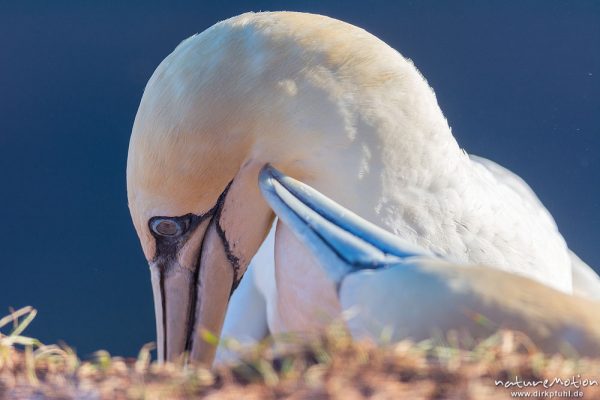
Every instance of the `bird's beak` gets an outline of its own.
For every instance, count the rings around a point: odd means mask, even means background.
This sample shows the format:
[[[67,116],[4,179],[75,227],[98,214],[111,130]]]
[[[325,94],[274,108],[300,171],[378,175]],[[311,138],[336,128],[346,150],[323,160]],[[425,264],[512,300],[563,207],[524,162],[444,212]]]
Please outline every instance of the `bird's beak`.
[[[339,284],[345,275],[355,270],[379,268],[394,264],[413,256],[427,255],[426,251],[413,245],[367,221],[341,206],[309,186],[283,174],[270,165],[266,165],[261,171],[259,178],[260,187],[264,197],[276,214],[308,248],[320,263],[332,281]]]
[[[216,223],[214,219],[203,222],[194,235],[198,236],[191,245],[200,248],[197,265],[192,269],[183,266],[177,257],[159,260],[151,264],[151,275],[156,317],[158,357],[160,361],[174,361],[183,354],[188,354],[191,361],[210,365],[214,357],[218,338],[222,327],[229,298],[233,288],[234,274]]]

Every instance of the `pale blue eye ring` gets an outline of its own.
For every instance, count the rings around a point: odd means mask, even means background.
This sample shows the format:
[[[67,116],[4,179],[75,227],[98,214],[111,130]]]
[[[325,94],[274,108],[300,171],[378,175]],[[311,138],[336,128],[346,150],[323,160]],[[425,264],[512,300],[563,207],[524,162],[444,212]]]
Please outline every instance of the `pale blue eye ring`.
[[[151,228],[154,233],[161,236],[172,237],[178,236],[182,234],[184,230],[182,226],[176,221],[171,219],[165,218],[158,218],[153,220],[151,224]]]

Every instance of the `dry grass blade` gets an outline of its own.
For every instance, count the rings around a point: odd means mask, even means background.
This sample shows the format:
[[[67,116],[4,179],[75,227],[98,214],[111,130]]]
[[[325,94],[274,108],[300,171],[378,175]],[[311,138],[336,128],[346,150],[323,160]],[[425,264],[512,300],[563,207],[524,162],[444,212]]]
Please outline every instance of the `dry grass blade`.
[[[8,315],[0,319],[0,328],[2,328],[6,325],[12,322],[18,321],[18,319],[24,315],[28,314],[35,310],[31,306],[27,306],[15,311]]]
[[[0,328],[4,327],[12,322],[14,326],[13,330],[7,335],[0,333],[0,349],[5,348],[11,348],[15,345],[19,345],[32,348],[41,346],[42,345],[40,341],[33,338],[22,336],[21,334],[29,325],[37,315],[37,310],[29,306],[27,306],[15,311],[10,314],[0,319]],[[24,316],[24,320],[20,320],[18,320]],[[7,353],[4,349],[2,353]]]
[[[143,346],[140,350],[135,364],[135,370],[138,374],[142,374],[149,368],[151,361],[151,351],[156,347],[154,343],[148,343]]]

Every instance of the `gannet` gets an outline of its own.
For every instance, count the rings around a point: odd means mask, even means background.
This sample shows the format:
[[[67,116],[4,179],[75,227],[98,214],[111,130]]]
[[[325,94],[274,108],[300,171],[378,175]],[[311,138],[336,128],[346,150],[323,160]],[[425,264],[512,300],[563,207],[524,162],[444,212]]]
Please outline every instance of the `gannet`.
[[[549,353],[561,351],[589,356],[600,356],[600,301],[563,293],[526,277],[481,265],[455,264],[403,240],[364,220],[306,185],[282,174],[267,164],[260,173],[260,185],[266,199],[278,216],[306,246],[336,286],[342,309],[351,311],[347,324],[353,336],[377,341],[394,342],[405,339],[420,341],[453,331],[473,341],[485,340],[500,329],[509,329],[524,333],[541,349]]]
[[[587,273],[591,271],[583,262],[574,263],[553,219],[524,182],[495,164],[466,154],[457,144],[430,88],[413,63],[380,40],[360,28],[324,16],[289,12],[247,13],[221,22],[181,43],[158,67],[146,86],[132,129],[127,166],[127,188],[130,213],[150,268],[155,306],[159,360],[173,360],[186,350],[194,361],[211,363],[215,350],[206,332],[219,336],[230,297],[273,224],[274,214],[262,196],[257,183],[259,171],[267,163],[309,185],[366,220],[413,245],[458,264],[479,264],[531,279],[561,292],[573,293],[573,265]],[[342,311],[335,287],[317,261],[286,225],[278,221],[274,233],[274,270],[262,272],[263,279],[271,279],[266,300],[268,327],[271,332],[317,330]]]

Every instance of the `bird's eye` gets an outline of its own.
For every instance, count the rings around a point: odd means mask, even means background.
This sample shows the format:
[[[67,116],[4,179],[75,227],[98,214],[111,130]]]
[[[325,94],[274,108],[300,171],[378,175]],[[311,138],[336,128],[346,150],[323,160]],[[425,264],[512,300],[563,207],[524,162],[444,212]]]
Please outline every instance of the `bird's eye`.
[[[152,221],[150,225],[153,232],[158,235],[163,236],[169,237],[173,237],[181,235],[185,231],[186,227],[184,223],[172,219],[162,218],[157,218]]]

